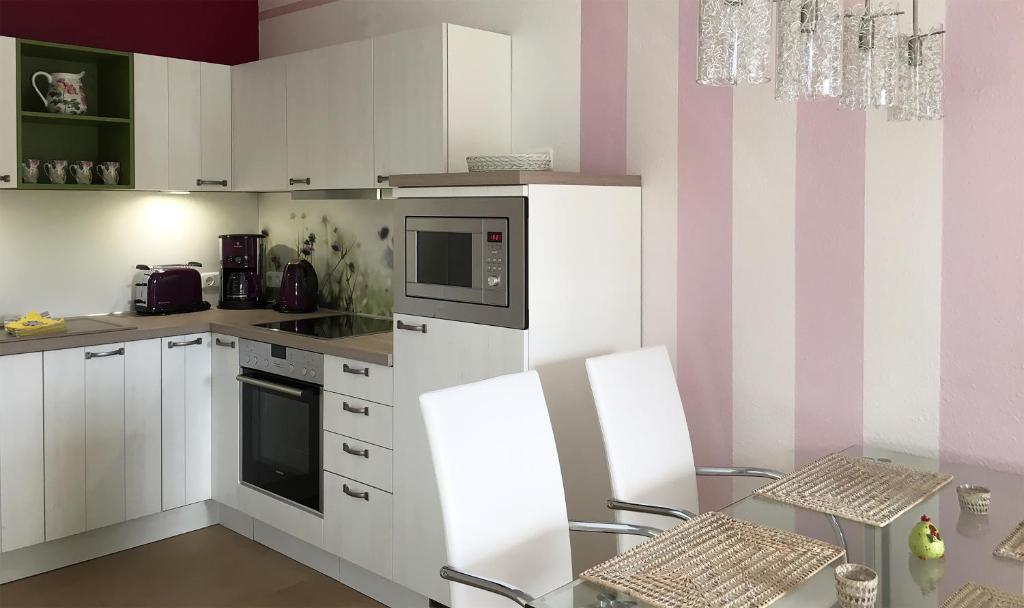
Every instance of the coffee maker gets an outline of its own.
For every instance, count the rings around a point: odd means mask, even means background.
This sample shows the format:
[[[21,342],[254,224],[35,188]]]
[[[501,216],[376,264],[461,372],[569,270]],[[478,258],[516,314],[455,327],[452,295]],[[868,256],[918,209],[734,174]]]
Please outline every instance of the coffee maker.
[[[219,236],[221,255],[220,290],[219,309],[246,309],[261,308],[265,305],[263,268],[265,252],[264,236],[260,234],[232,234]]]

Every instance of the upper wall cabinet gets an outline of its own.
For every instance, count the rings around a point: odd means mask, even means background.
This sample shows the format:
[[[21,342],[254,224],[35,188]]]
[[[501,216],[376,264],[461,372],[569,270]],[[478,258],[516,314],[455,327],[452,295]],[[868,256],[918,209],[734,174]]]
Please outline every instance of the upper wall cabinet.
[[[5,84],[0,87],[0,188],[14,188],[17,184],[18,163],[17,156],[17,102],[16,87]],[[5,37],[0,37],[0,83],[15,83],[16,76],[16,39]]]
[[[225,191],[230,189],[231,163],[231,68],[227,66],[175,59],[168,59],[168,164],[169,188],[173,190],[202,190]]]
[[[232,86],[231,97],[232,109],[233,169],[234,189],[248,191],[275,191],[287,189],[288,176],[286,67],[288,60],[285,56],[232,67]]]
[[[509,153],[511,146],[511,40],[509,36],[450,24],[380,36],[373,40],[374,144],[376,174],[382,178],[392,174],[462,172],[467,170],[465,158],[470,155]]]
[[[293,189],[362,188],[376,187],[373,163],[373,48],[370,40],[333,46],[288,56],[286,69],[287,77],[287,128],[288,188]]]
[[[141,54],[134,54],[135,136],[136,188],[140,190],[166,190],[170,188],[169,175],[169,99],[168,58]]]

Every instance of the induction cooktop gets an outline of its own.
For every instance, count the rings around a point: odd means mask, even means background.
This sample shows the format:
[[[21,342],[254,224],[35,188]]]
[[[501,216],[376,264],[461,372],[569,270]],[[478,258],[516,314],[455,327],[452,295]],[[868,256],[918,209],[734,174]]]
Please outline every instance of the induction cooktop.
[[[307,319],[292,320],[260,324],[255,326],[273,330],[299,334],[324,339],[336,339],[392,331],[392,321],[388,319],[348,313],[343,313],[336,315]]]

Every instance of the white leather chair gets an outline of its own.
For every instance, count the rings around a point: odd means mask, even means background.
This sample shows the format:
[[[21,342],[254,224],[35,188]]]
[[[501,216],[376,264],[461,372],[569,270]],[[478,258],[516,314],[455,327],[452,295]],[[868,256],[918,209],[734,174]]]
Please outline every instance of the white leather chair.
[[[662,346],[586,359],[586,367],[603,436],[613,496],[608,502],[609,508],[617,511],[616,520],[668,528],[673,522],[664,518],[689,519],[698,511],[697,475],[727,475],[779,479],[783,474],[769,469],[749,467],[704,467],[695,465],[688,427],[674,372],[666,349]],[[628,539],[619,539],[620,551],[629,546]]]
[[[449,565],[441,568],[441,577],[456,584],[451,587],[451,608],[506,608],[515,604],[523,606],[533,598],[573,581],[569,530],[633,534],[651,536],[657,533],[655,529],[612,523],[568,521],[561,472],[552,429],[539,378],[535,372],[526,372],[424,394],[420,401],[439,491]]]

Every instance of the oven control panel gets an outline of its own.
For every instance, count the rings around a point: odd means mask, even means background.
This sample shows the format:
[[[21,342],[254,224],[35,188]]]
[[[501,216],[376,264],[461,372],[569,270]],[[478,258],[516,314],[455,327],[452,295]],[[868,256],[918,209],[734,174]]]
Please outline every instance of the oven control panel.
[[[316,384],[323,385],[324,363],[324,355],[288,347],[243,339],[240,343],[240,365],[245,368]]]

